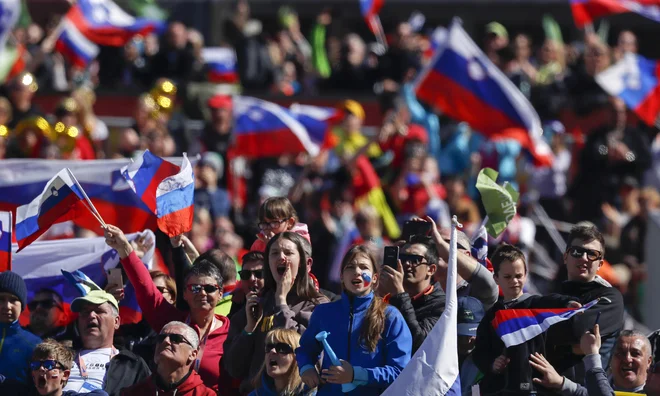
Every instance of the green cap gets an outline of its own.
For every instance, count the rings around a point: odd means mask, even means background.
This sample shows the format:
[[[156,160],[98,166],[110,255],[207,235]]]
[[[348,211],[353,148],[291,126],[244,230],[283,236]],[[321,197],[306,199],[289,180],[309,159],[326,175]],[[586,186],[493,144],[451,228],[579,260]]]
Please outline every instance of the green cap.
[[[506,28],[501,23],[497,22],[491,22],[486,25],[486,34],[495,34],[496,36],[508,38],[508,32]]]
[[[91,290],[86,296],[75,298],[71,304],[71,310],[76,313],[80,311],[85,303],[88,303],[96,305],[100,305],[107,302],[114,306],[118,311],[119,309],[118,303],[113,295],[109,293],[102,290]]]

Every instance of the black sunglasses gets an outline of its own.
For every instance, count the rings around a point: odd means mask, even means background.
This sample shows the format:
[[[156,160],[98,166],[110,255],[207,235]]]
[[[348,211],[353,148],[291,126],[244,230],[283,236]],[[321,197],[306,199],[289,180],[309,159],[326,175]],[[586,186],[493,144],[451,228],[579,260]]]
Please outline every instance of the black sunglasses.
[[[399,256],[400,261],[401,260],[402,264],[409,263],[413,265],[429,264],[427,263],[429,262],[423,262],[424,258],[424,256],[414,254],[410,254],[400,253]]]
[[[188,290],[195,294],[201,293],[203,289],[207,294],[211,294],[219,290],[219,286],[217,285],[204,285],[194,284],[190,284],[186,286]]]
[[[575,258],[581,258],[586,252],[587,256],[587,259],[592,262],[598,260],[602,257],[602,252],[578,246],[570,246],[567,250],[568,254]]]
[[[31,361],[30,366],[31,370],[34,371],[38,370],[42,367],[48,371],[55,370],[53,369],[60,368],[64,368],[62,364],[55,360],[49,359],[50,360],[35,361]]]
[[[43,307],[45,309],[50,309],[59,305],[55,300],[51,299],[47,300],[36,301],[34,300],[29,303],[28,304],[28,309],[32,311],[36,310],[39,306]]]
[[[158,334],[157,339],[158,343],[162,343],[166,339],[170,338],[169,339],[172,344],[178,345],[182,343],[186,343],[192,347],[192,344],[182,335],[174,333],[172,334],[164,333],[160,333],[162,334]]]
[[[260,269],[256,270],[243,270],[239,271],[239,273],[241,280],[248,280],[253,276],[257,279],[263,279],[263,269]]]
[[[262,222],[258,223],[258,227],[262,230],[277,228],[278,227],[283,223],[287,221],[287,219],[283,219],[279,220],[276,220],[268,222]]]
[[[274,347],[276,353],[279,354],[283,355],[292,354],[294,351],[292,347],[288,344],[284,343],[276,343],[274,344],[270,343],[265,345],[265,352],[267,353],[271,351]]]

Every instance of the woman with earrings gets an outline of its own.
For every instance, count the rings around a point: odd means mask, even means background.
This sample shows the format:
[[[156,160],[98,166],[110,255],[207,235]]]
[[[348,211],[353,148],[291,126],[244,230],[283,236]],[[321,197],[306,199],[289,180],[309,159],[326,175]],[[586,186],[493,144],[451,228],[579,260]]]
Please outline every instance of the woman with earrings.
[[[399,311],[373,294],[378,280],[378,266],[373,253],[365,245],[355,245],[345,255],[341,265],[341,278],[343,291],[341,300],[317,307],[312,316],[307,330],[303,334],[296,355],[302,380],[309,388],[318,387],[318,395],[335,395],[339,394],[362,395],[377,395],[383,392],[397,377],[410,359],[410,352],[412,348],[412,337],[408,327]],[[319,374],[315,366],[325,348],[317,338],[320,332],[328,332],[326,341],[340,360],[341,366],[334,365],[326,352],[322,362],[322,369]]]

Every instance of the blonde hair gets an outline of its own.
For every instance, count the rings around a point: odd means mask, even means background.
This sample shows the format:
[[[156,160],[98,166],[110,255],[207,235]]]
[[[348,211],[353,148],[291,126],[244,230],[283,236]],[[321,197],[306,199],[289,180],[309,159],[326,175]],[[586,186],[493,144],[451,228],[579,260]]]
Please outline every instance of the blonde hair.
[[[54,359],[63,366],[65,370],[69,370],[72,368],[74,356],[73,351],[52,339],[47,339],[36,346],[32,354],[32,361]]]
[[[295,354],[295,349],[298,348],[301,336],[298,332],[292,329],[277,328],[270,331],[266,334],[264,345],[280,343],[284,343],[292,347]],[[298,394],[297,393],[303,385],[299,372],[297,361],[295,355],[287,374],[288,376],[287,387],[279,394],[288,395]],[[252,383],[255,389],[257,389],[257,395],[259,395],[258,389],[260,388],[263,375],[265,375],[267,362],[265,357],[261,368],[256,376],[252,379]]]

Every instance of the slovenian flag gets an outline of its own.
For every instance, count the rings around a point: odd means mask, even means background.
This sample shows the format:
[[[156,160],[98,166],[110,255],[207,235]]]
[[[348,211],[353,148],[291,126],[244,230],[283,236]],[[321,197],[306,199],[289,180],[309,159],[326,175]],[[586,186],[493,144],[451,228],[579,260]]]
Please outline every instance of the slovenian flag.
[[[192,229],[193,215],[194,178],[192,165],[185,154],[180,168],[146,150],[141,157],[122,169],[121,173],[131,188],[157,217],[158,227],[170,237],[179,235]]]
[[[656,124],[660,110],[660,61],[650,60],[634,53],[627,53],[622,60],[596,76],[596,80],[601,87],[612,96],[617,96],[646,123],[652,126]]]
[[[537,166],[552,165],[552,152],[541,136],[542,129],[539,117],[532,105],[519,90],[487,57],[463,29],[460,21],[454,20],[445,43],[437,52],[429,64],[421,72],[415,84],[415,89],[418,99],[427,103],[453,119],[467,122],[474,129],[491,139],[515,139],[532,154]]]
[[[216,83],[235,84],[240,80],[236,68],[236,55],[234,50],[230,48],[218,47],[214,47],[212,48],[203,48],[201,54],[205,65],[207,78],[209,82]]]
[[[496,312],[495,317],[491,322],[493,327],[498,335],[502,340],[507,348],[524,343],[530,340],[549,329],[552,325],[569,319],[579,313],[583,312],[597,304],[599,300],[596,299],[579,308],[537,309],[503,309]]]
[[[586,25],[592,24],[594,20],[607,16],[623,13],[635,13],[660,23],[660,0],[570,0],[571,7],[575,23],[578,28],[582,28]]]
[[[71,64],[80,68],[86,68],[91,61],[95,59],[99,52],[99,47],[88,39],[75,27],[71,21],[65,18],[62,23],[62,30],[59,37],[56,42],[55,49],[65,57]]]
[[[0,272],[8,271],[12,269],[11,262],[11,254],[12,232],[12,212],[0,212]]]
[[[54,224],[74,219],[79,209],[87,210],[82,203],[84,193],[73,180],[69,173],[68,169],[63,169],[48,181],[41,194],[33,199],[30,203],[17,208],[16,225],[16,237],[20,251],[34,241],[43,234]]]

